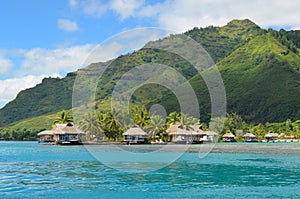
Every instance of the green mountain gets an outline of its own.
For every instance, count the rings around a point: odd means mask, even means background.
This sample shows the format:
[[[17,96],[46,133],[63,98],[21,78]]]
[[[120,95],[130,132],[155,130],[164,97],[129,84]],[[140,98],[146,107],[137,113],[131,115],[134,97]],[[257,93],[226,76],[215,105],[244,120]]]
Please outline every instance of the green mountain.
[[[288,47],[282,44],[269,33],[267,33],[256,37],[234,51],[228,56],[219,62],[217,64],[222,76],[226,90],[227,100],[227,108],[229,112],[236,112],[242,116],[246,121],[263,122],[273,122],[284,121],[288,118],[295,120],[300,118],[300,106],[299,102],[300,90],[300,59],[299,55],[292,52],[285,54],[288,50]],[[190,80],[197,93],[201,93],[201,88],[203,91],[203,82],[197,76]]]
[[[217,64],[222,76],[227,94],[228,112],[234,111],[243,116],[247,121],[258,122],[284,121],[287,117],[295,120],[300,118],[298,98],[299,94],[298,88],[300,81],[299,75],[300,61],[298,52],[300,36],[298,31],[285,31],[263,30],[249,20],[233,20],[223,27],[195,28],[185,33],[203,46]],[[78,71],[70,73],[63,79],[50,78],[44,79],[42,83],[33,88],[25,90],[19,93],[16,99],[12,101],[0,110],[0,126],[6,126],[28,118],[36,117],[53,113],[72,107],[72,91],[75,78],[80,73],[84,73],[87,78],[83,81],[94,82],[98,80],[99,68],[108,63],[95,63]],[[150,63],[156,63],[171,66],[190,81],[197,95],[202,115],[202,120],[209,119],[210,103],[207,88],[195,69],[184,59],[171,53],[161,50],[145,48],[127,55],[123,55],[111,61],[109,67],[104,73],[98,83],[96,98],[99,102],[95,105],[100,109],[107,106],[113,90],[119,79],[127,72],[135,66]],[[155,103],[160,103],[170,111],[178,109],[179,105],[174,95],[165,88],[155,85],[147,85],[137,90],[132,97],[132,102],[139,103],[143,102],[150,106]],[[176,38],[180,47],[180,35],[172,35],[161,40],[150,42],[145,46],[152,45],[158,42],[167,45]]]

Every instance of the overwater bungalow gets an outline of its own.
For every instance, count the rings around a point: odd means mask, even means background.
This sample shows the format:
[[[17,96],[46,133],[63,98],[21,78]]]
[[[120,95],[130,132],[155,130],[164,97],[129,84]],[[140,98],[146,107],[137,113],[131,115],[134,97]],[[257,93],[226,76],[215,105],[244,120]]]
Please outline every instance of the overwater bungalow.
[[[206,142],[216,142],[216,141],[218,137],[218,133],[211,131],[204,131],[204,135],[205,134],[202,138],[203,141]]]
[[[139,127],[136,125],[135,125],[129,129],[125,132],[123,133],[124,141],[128,143],[126,144],[134,144],[145,143],[145,138],[149,135]]]
[[[72,123],[67,123],[69,124],[57,124],[53,125],[53,129],[40,132],[38,135],[39,141],[43,143],[48,143],[67,144],[81,144],[82,142],[82,135],[86,134],[83,132],[76,126]]]
[[[60,144],[80,144],[82,141],[82,135],[85,135],[79,128],[72,123],[67,123],[69,124],[56,124],[54,127],[54,139]]]
[[[54,131],[52,130],[44,130],[37,134],[39,142],[44,143],[53,143],[54,141]]]
[[[231,132],[229,132],[225,133],[222,137],[224,142],[236,142],[235,137]]]
[[[258,142],[257,138],[256,137],[253,133],[247,132],[249,133],[247,133],[242,137],[244,137],[244,141],[247,142]]]
[[[202,143],[202,137],[206,134],[197,126],[191,126],[190,128],[186,129],[183,128],[182,125],[170,125],[170,126],[166,131],[168,134],[169,139],[167,139],[171,142],[178,143],[190,144],[197,143]]]
[[[269,142],[277,142],[278,140],[278,134],[277,133],[273,133],[271,132],[265,135],[265,137],[266,141]]]
[[[280,135],[279,133],[278,140],[280,142],[297,142],[298,141],[295,137],[294,135],[286,135],[285,133],[281,133]]]

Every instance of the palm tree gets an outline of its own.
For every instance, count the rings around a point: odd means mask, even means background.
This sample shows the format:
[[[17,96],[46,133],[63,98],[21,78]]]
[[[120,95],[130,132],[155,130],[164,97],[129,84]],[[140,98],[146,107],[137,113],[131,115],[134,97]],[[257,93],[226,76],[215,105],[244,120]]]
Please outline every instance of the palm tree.
[[[118,141],[118,137],[120,136],[121,130],[119,126],[112,113],[113,112],[108,112],[106,117],[105,120],[105,126],[107,127],[108,131],[112,137],[114,137],[115,140]]]
[[[263,124],[259,123],[259,124],[255,126],[251,129],[251,133],[252,131],[255,136],[256,134],[256,136],[259,140],[263,139],[267,132],[267,129]]]
[[[95,114],[91,113],[90,113],[82,119],[79,123],[80,128],[87,133],[87,139],[90,140],[95,137],[102,137],[102,140],[104,136],[102,128],[100,127],[98,119]]]
[[[183,113],[181,113],[181,117],[180,124],[183,128],[187,130],[191,129],[191,125],[195,125],[200,124],[200,123],[199,119],[193,117]]]
[[[66,112],[64,109],[63,111],[61,111],[55,119],[54,122],[54,124],[66,124],[72,122],[73,122],[73,118],[70,114],[70,112]]]
[[[161,132],[164,126],[165,121],[164,120],[161,116],[157,115],[153,115],[152,117],[151,115],[151,122],[147,127],[146,125],[146,129],[147,129],[149,134],[148,134],[151,139],[154,140],[156,135],[160,132]]]
[[[181,114],[176,112],[172,112],[167,116],[168,122],[168,124],[176,124],[180,123],[181,119]]]
[[[134,113],[134,123],[140,127],[142,128],[146,126],[150,123],[150,119],[149,114],[145,107],[143,107],[140,109],[137,107],[133,109]]]
[[[98,121],[100,125],[104,131],[106,135],[108,138],[112,138],[116,140],[117,141],[119,137],[122,130],[120,127],[120,125],[117,120],[116,121],[111,111],[110,111],[106,113],[99,113],[98,116]]]
[[[224,122],[224,127],[225,129],[229,129],[229,131],[233,132],[238,129],[239,129],[243,130],[246,125],[245,124],[244,120],[236,113],[230,113],[226,115],[226,118]]]

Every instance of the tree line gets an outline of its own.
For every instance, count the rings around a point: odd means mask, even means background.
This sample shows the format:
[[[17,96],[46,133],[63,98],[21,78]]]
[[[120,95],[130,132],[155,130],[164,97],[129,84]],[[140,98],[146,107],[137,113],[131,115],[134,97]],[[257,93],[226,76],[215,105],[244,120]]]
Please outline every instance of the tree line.
[[[122,134],[128,129],[134,125],[138,126],[148,133],[148,140],[154,141],[157,139],[161,139],[167,142],[167,136],[165,132],[171,124],[180,124],[183,128],[188,129],[193,125],[200,125],[203,130],[209,130],[209,124],[200,121],[199,119],[184,113],[172,112],[165,118],[159,115],[149,113],[145,107],[136,107],[138,106],[130,108],[130,120],[126,121],[119,118],[123,118],[121,113],[113,112],[112,110],[108,111],[91,112],[84,116],[82,120],[77,124],[86,134],[86,139],[92,141],[122,141]],[[242,139],[243,135],[248,132],[252,133],[261,141],[267,133],[272,132],[280,134],[283,133],[287,136],[293,136],[296,138],[300,138],[300,120],[294,121],[294,122],[289,119],[283,122],[277,123],[270,123],[268,122],[264,124],[260,123],[256,124],[252,123],[246,123],[238,113],[229,113],[224,120],[224,124],[219,133],[219,137],[228,132],[232,132],[238,139]],[[15,140],[26,141],[24,140],[32,141],[37,139],[37,133],[42,130],[28,129],[0,129],[0,140]],[[71,112],[66,111],[62,111],[53,120],[53,124],[73,122],[73,118]]]
[[[144,131],[148,133],[148,141],[154,141],[157,139],[168,140],[164,133],[168,127],[172,124],[180,124],[184,128],[188,129],[190,125],[201,124],[200,120],[187,114],[182,113],[172,112],[165,118],[157,114],[150,114],[145,107],[134,107],[130,109],[130,121],[129,118],[124,118],[121,113],[115,113],[111,111],[94,113],[89,113],[79,122],[79,126],[86,134],[86,140],[111,141],[118,141],[122,140],[122,134],[132,126],[136,125],[143,129]]]

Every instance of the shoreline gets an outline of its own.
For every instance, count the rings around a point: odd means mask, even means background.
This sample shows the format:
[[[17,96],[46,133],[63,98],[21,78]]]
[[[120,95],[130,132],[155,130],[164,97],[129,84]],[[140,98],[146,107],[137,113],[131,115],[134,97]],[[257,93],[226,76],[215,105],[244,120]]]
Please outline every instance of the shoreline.
[[[181,152],[204,153],[245,153],[268,154],[281,154],[300,155],[300,143],[219,143],[211,144],[194,144],[190,145],[178,144],[153,145],[149,144],[129,145],[117,145],[109,144],[103,145],[82,145],[89,149],[102,148],[106,150],[122,150],[134,152],[152,152],[156,151],[167,152]]]
[[[108,150],[112,150],[134,152],[153,152],[157,151],[166,152],[182,152],[205,153],[239,153],[274,154],[279,154],[300,155],[300,143],[293,142],[289,143],[245,143],[211,143],[186,145],[184,144],[141,144],[129,145],[117,143],[84,143],[81,145],[58,145],[66,147],[75,146],[83,146],[89,150],[99,149]],[[1,141],[0,143],[35,143],[42,146],[43,145],[35,141]],[[43,146],[59,146],[57,145],[52,145],[46,144]]]

